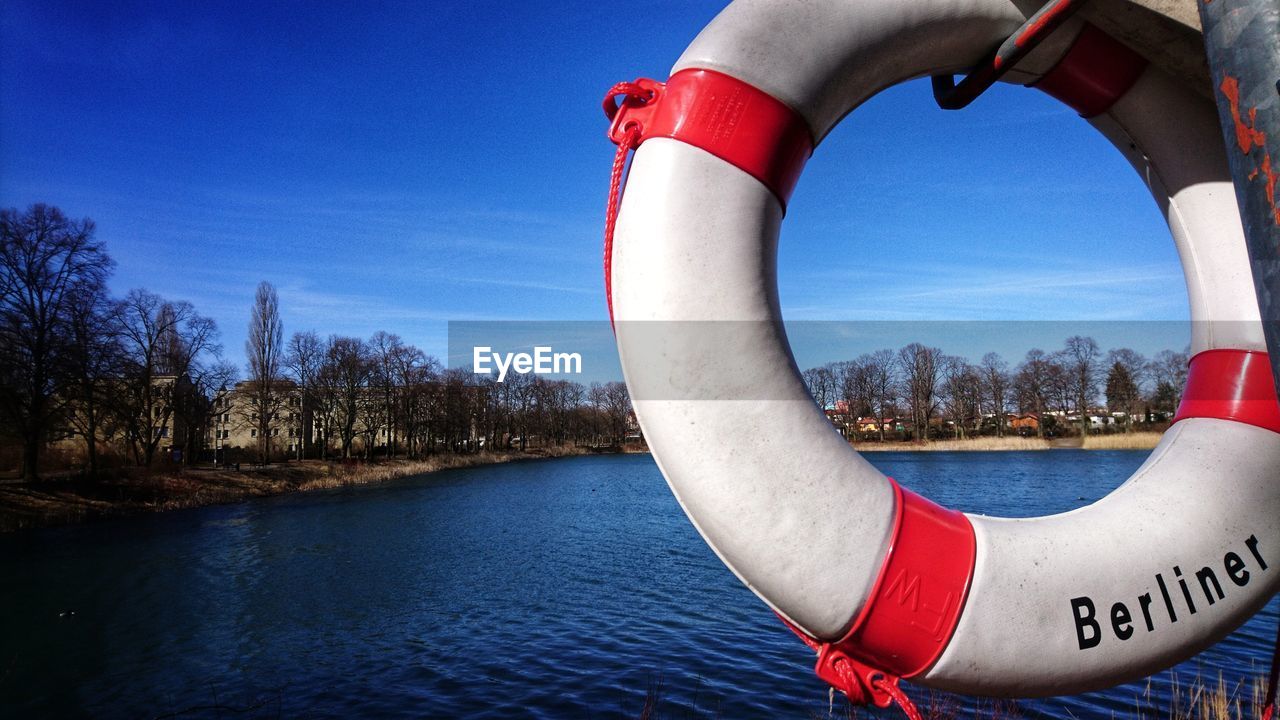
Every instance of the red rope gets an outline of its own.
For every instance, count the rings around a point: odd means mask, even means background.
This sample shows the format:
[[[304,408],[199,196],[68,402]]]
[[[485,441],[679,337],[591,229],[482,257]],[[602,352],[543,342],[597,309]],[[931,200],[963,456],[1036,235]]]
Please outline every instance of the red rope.
[[[608,203],[607,208],[603,255],[604,277],[609,317],[613,321],[611,278],[611,259],[615,227],[620,204],[624,171],[628,153],[638,144],[640,132],[639,127],[632,127],[626,131],[624,141],[619,143],[615,156],[612,170]]]
[[[639,145],[641,130],[639,126],[633,125],[625,129],[623,138],[619,141],[613,164],[606,214],[603,256],[604,278],[609,316],[612,324],[613,317],[611,279],[611,262],[614,233],[622,193],[624,173],[628,153]],[[633,83],[619,83],[611,89],[604,102],[605,112],[612,118],[619,110],[612,100],[619,95],[646,97],[652,94]]]
[[[878,675],[871,680],[875,688],[890,696],[899,707],[909,720],[922,720],[922,716],[910,698],[893,682],[883,675]]]

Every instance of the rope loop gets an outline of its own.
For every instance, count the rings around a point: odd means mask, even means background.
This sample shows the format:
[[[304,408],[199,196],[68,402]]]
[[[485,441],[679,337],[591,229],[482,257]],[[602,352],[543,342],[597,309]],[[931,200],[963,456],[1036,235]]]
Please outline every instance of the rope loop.
[[[615,102],[616,98],[623,97],[623,104],[632,99],[637,100],[641,104],[646,104],[652,101],[656,94],[654,90],[644,87],[638,82],[619,82],[610,88],[603,101],[603,110],[608,120],[612,122],[622,106]]]

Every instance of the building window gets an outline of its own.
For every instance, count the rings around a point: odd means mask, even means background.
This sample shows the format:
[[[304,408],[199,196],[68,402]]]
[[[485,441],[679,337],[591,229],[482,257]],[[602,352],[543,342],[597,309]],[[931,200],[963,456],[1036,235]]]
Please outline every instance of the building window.
[[[279,436],[279,428],[274,428],[272,431],[272,436]]]
[[[257,437],[257,429],[251,429],[250,433],[252,438],[253,437]]]

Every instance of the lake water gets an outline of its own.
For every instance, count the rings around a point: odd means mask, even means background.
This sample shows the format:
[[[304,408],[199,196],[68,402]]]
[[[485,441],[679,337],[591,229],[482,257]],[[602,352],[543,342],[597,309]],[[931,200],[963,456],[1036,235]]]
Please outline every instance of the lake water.
[[[715,557],[686,521],[649,456],[600,456],[456,470],[372,487],[314,493],[0,537],[0,717],[478,717],[637,717],[649,688],[660,688],[661,717],[827,717],[827,690],[812,674],[813,656]],[[1025,516],[1066,510],[1099,498],[1138,467],[1146,453],[1066,450],[1034,453],[880,453],[868,458],[907,487],[962,510]],[[1198,674],[1233,684],[1267,670],[1280,600],[1274,597],[1268,608],[1228,639],[1176,670],[1183,685]],[[1025,717],[1127,717],[1138,701],[1168,708],[1169,672],[1151,681],[1086,695],[1020,703]]]

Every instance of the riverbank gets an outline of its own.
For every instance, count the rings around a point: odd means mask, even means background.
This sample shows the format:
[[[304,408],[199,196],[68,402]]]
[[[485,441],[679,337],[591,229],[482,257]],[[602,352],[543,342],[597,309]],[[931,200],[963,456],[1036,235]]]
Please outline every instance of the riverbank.
[[[242,501],[251,498],[370,484],[450,469],[528,460],[599,454],[597,450],[586,447],[563,446],[529,450],[438,455],[418,460],[396,459],[365,463],[345,463],[319,460],[295,461],[240,469],[197,467],[146,473],[135,470],[112,479],[92,481],[77,478],[0,485],[0,533],[90,521],[100,519]]]
[[[566,446],[520,451],[434,456],[421,460],[385,460],[372,463],[347,464],[325,461],[292,462],[242,469],[184,468],[174,471],[145,473],[134,471],[114,479],[93,481],[74,478],[0,485],[0,533],[138,514],[242,501],[251,498],[375,483],[448,469],[535,459],[597,454],[593,448]],[[1013,436],[931,441],[927,443],[895,442],[855,442],[852,446],[860,452],[950,452],[1035,451],[1061,449],[1112,450],[1141,450],[1154,448],[1162,435],[1154,431],[1048,440]]]
[[[930,441],[926,443],[904,442],[853,442],[853,448],[860,452],[864,452],[999,451],[1037,451],[1062,449],[1109,450],[1147,450],[1155,448],[1163,434],[1156,432],[1135,432],[1133,433],[1050,439],[1013,436]]]

